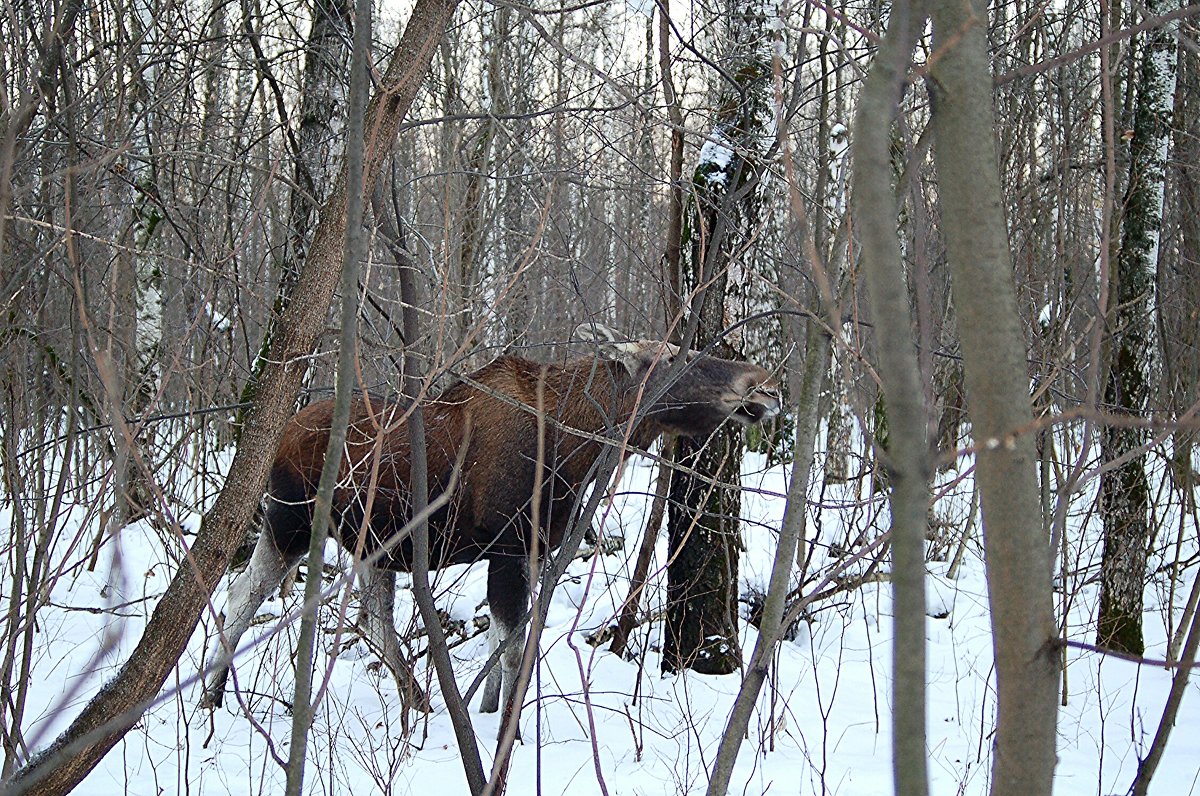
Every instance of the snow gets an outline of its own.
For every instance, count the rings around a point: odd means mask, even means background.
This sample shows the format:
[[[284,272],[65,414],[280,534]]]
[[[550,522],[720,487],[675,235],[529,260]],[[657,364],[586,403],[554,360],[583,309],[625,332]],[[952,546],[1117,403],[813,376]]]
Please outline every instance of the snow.
[[[847,198],[847,163],[849,151],[849,132],[845,125],[836,121],[830,128],[828,135],[830,162],[828,168],[829,179],[826,190],[825,205],[831,218],[838,219],[845,213]]]
[[[215,331],[226,332],[232,329],[233,324],[232,319],[236,315],[235,308],[232,307],[225,311],[221,311],[212,303],[206,301],[204,305],[205,312],[211,320],[212,327]]]
[[[710,138],[705,141],[699,153],[697,171],[705,174],[705,179],[712,185],[724,185],[728,178],[728,169],[733,159],[734,155],[731,145],[717,129]]]
[[[651,463],[638,459],[627,468],[602,527],[624,537],[624,554],[576,560],[556,591],[522,720],[523,744],[515,749],[509,794],[665,794],[702,792],[740,677],[659,674],[660,625],[641,626],[630,641],[640,657],[627,661],[586,643],[588,633],[609,623],[626,592],[655,473]],[[739,758],[730,793],[867,794],[890,793],[891,619],[889,583],[871,581],[820,602],[780,649]],[[281,793],[285,773],[271,756],[287,754],[296,625],[259,624],[246,634],[235,668],[247,716],[233,695],[214,713],[198,709],[197,670],[215,627],[208,614],[156,705],[84,782],[79,794]],[[33,746],[47,745],[125,659],[174,571],[182,542],[142,521],[105,543],[95,572],[80,566],[88,551],[59,555],[67,567],[38,618],[37,650],[25,732]],[[320,619],[318,678],[330,667],[330,683],[310,740],[309,793],[466,793],[461,761],[436,681],[430,685],[434,713],[417,719],[414,736],[403,738],[394,682],[359,641],[331,660],[338,599]],[[976,533],[955,580],[946,577],[947,561],[931,560],[927,584],[929,774],[932,794],[986,794],[995,706],[985,573]],[[1068,704],[1059,710],[1057,794],[1124,793],[1155,730],[1170,682],[1170,672],[1071,650],[1067,670]],[[743,586],[767,583],[789,472],[752,454],[745,459]],[[821,485],[810,496],[808,534],[825,545],[845,545],[887,526],[886,508],[867,480],[843,485]],[[1200,791],[1200,713],[1192,684],[1151,794],[1185,794]],[[483,566],[450,568],[435,575],[439,606],[471,629],[485,595]],[[935,515],[958,528],[969,514],[971,482],[953,472],[940,477]],[[1072,583],[1066,627],[1071,637],[1087,642],[1097,587]],[[452,650],[460,688],[468,688],[487,657],[487,634],[479,633]],[[1164,656],[1163,590],[1153,585],[1147,592],[1147,656]],[[1093,496],[1080,495],[1070,537],[1086,565],[1095,548],[1096,523],[1086,509]],[[488,768],[500,718],[478,713],[476,694],[470,715]],[[661,610],[666,549],[660,540],[648,594],[649,610]],[[95,518],[81,505],[73,507],[64,535],[93,539]],[[302,588],[291,597],[269,599],[262,609],[274,617],[296,608]],[[413,607],[401,576],[396,619],[403,631]],[[187,527],[195,527],[204,500],[176,510]],[[743,622],[742,648],[748,655],[757,633]],[[220,476],[194,487],[210,499]],[[834,560],[826,547],[817,547],[814,566]],[[8,503],[2,504],[0,534],[9,535]],[[110,609],[101,615],[74,609],[99,605]],[[1184,585],[1174,593],[1177,610],[1188,593]],[[422,659],[417,675],[430,676]],[[341,555],[330,545],[327,561]]]

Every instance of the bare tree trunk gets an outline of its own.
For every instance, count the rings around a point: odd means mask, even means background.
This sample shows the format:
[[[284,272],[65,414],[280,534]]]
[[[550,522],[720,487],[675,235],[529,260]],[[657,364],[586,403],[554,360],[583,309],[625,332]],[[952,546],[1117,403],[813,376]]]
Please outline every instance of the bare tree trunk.
[[[811,480],[822,405],[821,396],[830,371],[832,343],[828,330],[837,327],[834,317],[838,314],[831,291],[818,297],[821,320],[790,315],[785,326],[792,345],[788,390],[792,400],[792,471],[780,534],[759,624],[759,637],[745,671],[714,761],[707,793],[711,796],[725,795],[759,695],[768,675],[776,649],[791,621],[785,613],[794,567],[798,566],[803,581],[807,496]],[[812,225],[804,209],[794,159],[785,126],[777,129],[792,210],[791,224],[814,273],[823,272],[833,284],[840,282],[842,258],[834,254],[821,261],[827,250],[822,229],[825,218]],[[831,191],[822,174],[817,195],[822,200],[834,198],[833,207],[827,208],[835,219],[844,215],[844,180],[835,177],[836,188]],[[803,292],[803,278],[799,266],[782,271],[780,289],[794,302]],[[776,120],[784,114],[784,65],[778,55],[772,59]],[[802,41],[795,59],[802,62],[806,51]]]
[[[311,28],[305,44],[305,57],[298,123],[295,140],[298,148],[294,165],[294,182],[289,195],[287,238],[283,255],[279,295],[287,296],[305,259],[321,205],[337,175],[336,167],[345,145],[345,121],[342,114],[347,101],[347,71],[351,30],[351,3],[347,0],[311,0]]]
[[[302,796],[308,739],[317,705],[312,702],[313,664],[321,590],[325,543],[332,520],[333,494],[341,468],[350,412],[356,384],[356,351],[359,301],[358,278],[361,263],[367,256],[367,236],[363,227],[364,209],[363,175],[365,110],[370,88],[370,59],[372,22],[372,0],[358,0],[356,7],[350,82],[345,169],[347,221],[342,272],[340,278],[341,302],[339,348],[333,415],[313,510],[312,530],[307,557],[308,578],[305,583],[305,612],[302,618],[296,653],[296,688],[294,700],[285,792],[286,796]]]
[[[274,320],[281,317],[307,255],[320,210],[337,177],[335,167],[341,155],[344,136],[342,109],[346,105],[347,43],[350,38],[350,0],[312,0],[311,27],[306,42],[298,125],[294,137],[293,183],[289,192],[286,235],[280,258],[280,274],[273,312]],[[243,388],[241,399],[243,403],[251,400],[272,344],[273,328],[268,328],[249,378]]]
[[[983,3],[933,3],[934,41],[937,57],[932,72],[935,88],[933,124],[941,206],[961,339],[969,410],[978,450],[976,477],[981,494],[998,697],[998,723],[994,746],[991,792],[997,796],[1038,796],[1051,793],[1054,772],[1058,659],[1052,597],[1049,541],[1042,534],[1035,439],[1027,430],[1032,419],[1024,341],[1016,301],[994,141],[995,119],[986,41],[987,17]]]
[[[483,792],[487,782],[475,735],[466,704],[456,682],[447,640],[435,604],[429,578],[430,566],[429,522],[425,514],[428,503],[428,470],[426,437],[422,406],[418,399],[422,389],[419,357],[415,350],[415,341],[421,339],[417,308],[416,268],[407,263],[401,266],[400,280],[403,300],[402,325],[405,347],[402,371],[404,396],[413,404],[406,426],[411,448],[410,462],[411,514],[420,519],[412,531],[413,549],[413,597],[429,637],[429,653],[451,720],[470,793],[476,796]],[[469,447],[465,441],[459,450],[465,451]]]
[[[862,266],[869,292],[883,389],[887,399],[889,430],[887,450],[879,452],[888,470],[890,487],[894,639],[893,651],[893,766],[896,794],[920,796],[928,792],[925,740],[925,544],[932,464],[926,434],[929,421],[917,352],[912,336],[911,314],[899,240],[895,231],[899,205],[892,183],[891,130],[905,86],[905,78],[913,49],[924,27],[926,13],[923,3],[893,4],[887,33],[862,90],[855,128],[853,193],[861,243]],[[990,137],[980,145],[991,147]]]
[[[681,246],[685,197],[682,182],[684,150],[684,121],[671,70],[670,43],[671,26],[669,0],[660,0],[658,7],[659,64],[666,107],[671,125],[671,140],[668,174],[670,189],[665,249],[663,257],[664,281],[664,312],[668,328],[674,328],[680,317],[683,304],[681,266]],[[678,330],[673,335],[673,342],[679,343]]]
[[[158,356],[163,334],[162,267],[152,248],[162,215],[157,205],[159,193],[155,152],[158,115],[155,110],[158,71],[156,46],[160,37],[155,18],[155,8],[146,0],[133,0],[134,16],[137,21],[136,35],[141,39],[139,64],[135,65],[140,74],[135,80],[133,117],[135,121],[134,144],[129,170],[135,193],[133,204],[134,214],[131,241],[134,249],[136,280],[136,315],[135,354],[130,376],[134,379],[133,410],[139,412],[145,409],[158,387]]]
[[[132,260],[125,275],[130,284],[118,286],[124,308],[117,309],[123,317],[112,325],[114,329],[129,325],[129,339],[118,341],[126,346],[119,367],[114,361],[114,385],[120,385],[119,407],[122,417],[134,418],[146,412],[158,391],[163,324],[162,265],[155,251],[158,227],[162,219],[155,150],[158,134],[155,95],[158,78],[161,42],[155,11],[146,0],[132,0],[133,35],[138,42],[138,58],[131,64],[132,106],[129,113],[133,121],[132,142],[128,166],[132,215],[127,238],[132,251],[118,255],[118,261]],[[115,439],[119,453],[117,465],[123,469],[115,475],[118,526],[143,517],[150,509],[151,489],[148,483],[149,474],[136,464],[136,454],[148,440],[145,431],[128,440]]]
[[[283,427],[292,415],[294,401],[311,352],[324,323],[342,265],[342,244],[346,228],[346,182],[344,169],[322,211],[314,241],[272,344],[272,351],[222,492],[203,520],[202,529],[153,614],[138,645],[115,678],[105,686],[49,748],[29,762],[0,791],[6,795],[36,791],[47,796],[70,792],[123,737],[150,704],[179,658],[259,502]],[[364,192],[369,192],[394,141],[399,126],[414,99],[438,41],[455,8],[458,0],[418,0],[380,86],[367,111],[369,136],[363,178]]]
[[[726,794],[740,747],[746,734],[757,698],[766,680],[775,651],[786,627],[785,612],[793,564],[804,543],[807,497],[819,424],[820,397],[830,362],[831,340],[816,321],[806,322],[806,342],[802,361],[791,371],[797,375],[791,391],[795,401],[793,466],[778,546],[773,564],[759,628],[759,639],[750,659],[720,744],[707,791],[708,796],[722,796]],[[792,324],[794,330],[802,324]]]
[[[665,247],[661,262],[665,278],[661,287],[663,311],[670,339],[679,343],[682,299],[680,273],[684,196],[681,184],[684,146],[682,113],[675,90],[672,75],[670,52],[670,0],[661,0],[657,7],[658,33],[658,62],[666,106],[671,124],[671,154],[668,165],[669,205]],[[663,460],[659,464],[653,503],[643,531],[643,536],[627,596],[622,606],[610,648],[611,653],[624,656],[629,635],[635,626],[639,603],[666,509],[672,475],[670,464],[674,457],[675,441],[671,440],[663,445]]]
[[[1175,41],[1172,29],[1160,28],[1148,33],[1142,45],[1130,153],[1130,173],[1125,197],[1114,289],[1115,303],[1104,404],[1110,411],[1135,418],[1146,417],[1153,383],[1155,285],[1162,221],[1165,169],[1174,88]],[[1150,487],[1145,474],[1145,452],[1138,453],[1148,440],[1148,430],[1137,423],[1108,424],[1102,433],[1101,458],[1103,464],[1127,458],[1121,465],[1103,471],[1100,480],[1100,507],[1105,530],[1096,643],[1127,654],[1143,654],[1142,616],[1147,550],[1150,540]],[[1149,2],[1148,11],[1156,14],[1166,4]]]
[[[1159,269],[1158,312],[1163,324],[1163,375],[1171,400],[1171,408],[1177,418],[1196,399],[1200,373],[1200,324],[1196,323],[1196,308],[1200,306],[1200,139],[1193,133],[1200,124],[1200,54],[1193,48],[1182,48],[1178,54],[1178,62],[1172,163],[1177,171],[1175,198],[1180,244],[1175,251],[1173,268]],[[1192,463],[1197,439],[1197,428],[1180,427],[1173,432],[1171,444],[1171,468],[1173,480],[1181,496],[1181,515],[1196,517],[1196,487],[1200,480]],[[1168,660],[1177,660],[1190,612],[1186,607],[1179,624],[1172,636],[1168,650]],[[1183,24],[1184,35],[1194,40],[1200,32],[1200,24],[1191,21]],[[1174,589],[1180,578],[1174,577],[1168,604],[1175,605]],[[1177,557],[1174,567],[1179,575],[1185,566]],[[1194,592],[1187,606],[1195,610]]]
[[[1177,215],[1180,228],[1179,263],[1179,286],[1184,290],[1179,302],[1184,320],[1193,318],[1189,311],[1200,305],[1200,138],[1192,133],[1200,123],[1200,53],[1191,47],[1179,49],[1178,56],[1175,117],[1173,121],[1174,136],[1172,165],[1177,171]],[[1175,376],[1170,383],[1181,409],[1194,399],[1200,355],[1200,325],[1193,323],[1180,323],[1179,340],[1171,340],[1178,347],[1168,353],[1170,372]],[[1182,25],[1183,35],[1193,40],[1200,33],[1200,22],[1190,20]]]

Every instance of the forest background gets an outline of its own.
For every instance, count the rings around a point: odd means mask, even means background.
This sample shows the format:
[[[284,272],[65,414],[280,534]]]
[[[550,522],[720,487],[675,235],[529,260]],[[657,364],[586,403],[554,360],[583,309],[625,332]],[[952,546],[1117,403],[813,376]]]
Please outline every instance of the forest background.
[[[9,788],[71,789],[122,738],[171,675],[180,727],[194,723],[192,681],[214,641],[225,567],[250,526],[278,429],[299,400],[329,396],[341,356],[361,389],[412,393],[405,372],[433,391],[505,351],[553,361],[578,324],[590,321],[770,365],[787,390],[788,414],[763,432],[656,451],[661,476],[633,481],[646,506],[631,510],[608,614],[625,656],[671,671],[702,668],[735,680],[699,746],[701,776],[677,787],[723,792],[763,682],[781,677],[780,650],[846,600],[855,622],[895,622],[887,709],[897,790],[923,793],[928,779],[924,697],[927,582],[971,567],[987,582],[997,708],[980,711],[976,737],[993,792],[1048,793],[1055,768],[1055,705],[1068,694],[1071,655],[1148,657],[1169,680],[1154,716],[1141,713],[1131,778],[1151,780],[1195,657],[1197,534],[1195,442],[1200,324],[1200,69],[1195,6],[1163,3],[697,3],[684,7],[587,2],[568,7],[419,0],[412,8],[280,0],[100,3],[7,4],[0,25],[3,107],[0,117],[0,432],[4,542],[0,733]],[[46,630],[79,611],[101,618],[62,695],[37,690],[62,661]],[[469,659],[478,651],[472,607],[449,612],[447,629]],[[706,618],[689,642],[662,630],[680,605]],[[642,533],[665,536],[648,574],[636,568]],[[757,500],[778,500],[759,520],[768,542],[743,542]],[[438,646],[414,618],[405,634],[412,656]],[[441,605],[473,593],[452,575],[436,582]],[[78,712],[59,750],[16,772]],[[406,719],[391,754],[401,769],[412,730]],[[330,606],[351,585],[330,574]],[[719,589],[693,588],[712,564]],[[838,789],[821,766],[814,790]]]

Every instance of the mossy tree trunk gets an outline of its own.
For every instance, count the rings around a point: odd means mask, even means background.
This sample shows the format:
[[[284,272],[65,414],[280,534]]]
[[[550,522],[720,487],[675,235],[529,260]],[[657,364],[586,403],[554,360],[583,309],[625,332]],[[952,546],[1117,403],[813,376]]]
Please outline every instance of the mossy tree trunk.
[[[737,586],[740,549],[739,527],[740,501],[738,490],[725,486],[715,486],[693,475],[678,470],[672,479],[668,500],[668,537],[672,555],[668,568],[668,607],[663,662],[665,671],[688,669],[707,674],[727,674],[739,668],[741,655],[737,634]],[[674,462],[725,484],[736,483],[740,471],[742,439],[740,429],[723,429],[708,441],[678,440]]]
[[[764,154],[774,139],[774,112],[770,97],[771,54],[769,33],[774,10],[758,0],[735,0],[728,5],[728,52],[723,63],[725,81],[719,90],[713,130],[702,149],[693,177],[693,195],[680,243],[684,295],[692,297],[694,335],[690,347],[730,358],[739,354],[726,339],[725,331],[734,321],[735,295],[751,283],[742,257],[760,214],[759,176]],[[689,669],[718,675],[735,671],[742,663],[737,621],[740,495],[738,489],[744,440],[739,428],[723,428],[707,440],[679,440],[674,459],[691,471],[678,471],[671,483],[668,518],[668,537],[672,559],[668,567],[668,603],[662,668],[666,671]]]
[[[1175,80],[1175,43],[1172,29],[1161,28],[1148,33],[1142,43],[1130,154],[1130,173],[1125,198],[1111,314],[1108,374],[1103,401],[1107,411],[1133,418],[1143,418],[1149,408],[1155,344],[1154,312],[1156,275],[1163,204],[1165,166]],[[1102,435],[1102,460],[1105,465],[1125,458],[1121,465],[1104,470],[1100,479],[1100,502],[1104,531],[1097,644],[1137,656],[1143,652],[1142,614],[1147,552],[1150,536],[1150,491],[1144,468],[1148,429],[1133,423],[1107,424]],[[1148,3],[1150,14],[1166,11],[1166,3]]]

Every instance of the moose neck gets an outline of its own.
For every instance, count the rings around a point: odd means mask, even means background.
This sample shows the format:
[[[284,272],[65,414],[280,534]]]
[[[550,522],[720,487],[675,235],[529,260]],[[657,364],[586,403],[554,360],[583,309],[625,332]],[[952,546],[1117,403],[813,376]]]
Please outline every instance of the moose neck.
[[[639,419],[630,433],[627,426],[643,399],[642,380],[631,377],[623,365],[609,360],[586,357],[558,366],[546,366],[543,404],[547,415],[561,432],[558,436],[559,456],[570,453],[570,459],[589,464],[599,454],[602,443],[589,436],[572,434],[563,428],[578,429],[588,435],[606,436],[619,443],[628,435],[628,444],[645,449],[658,437],[661,431],[655,423],[645,418]]]

